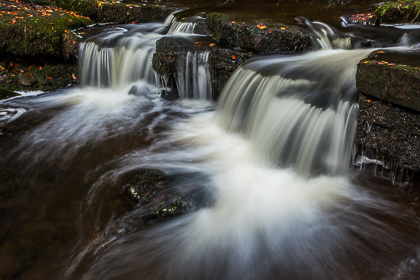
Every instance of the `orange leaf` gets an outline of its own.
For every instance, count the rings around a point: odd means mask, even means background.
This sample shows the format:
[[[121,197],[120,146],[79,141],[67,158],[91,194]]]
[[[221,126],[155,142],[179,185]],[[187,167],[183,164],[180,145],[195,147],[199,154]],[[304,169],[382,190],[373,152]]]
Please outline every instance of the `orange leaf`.
[[[216,44],[214,43],[209,44],[210,47],[212,47]]]
[[[52,77],[47,75],[45,77],[48,79],[52,79]]]
[[[369,102],[371,102],[371,100],[366,100]]]
[[[287,28],[281,27],[281,30],[285,30]]]
[[[232,55],[232,59],[236,60],[234,59],[236,59],[235,55]]]

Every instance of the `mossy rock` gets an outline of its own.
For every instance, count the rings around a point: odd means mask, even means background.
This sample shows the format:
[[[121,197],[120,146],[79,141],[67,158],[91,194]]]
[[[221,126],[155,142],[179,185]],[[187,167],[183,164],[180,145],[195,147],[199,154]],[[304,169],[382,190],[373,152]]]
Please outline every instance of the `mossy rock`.
[[[224,86],[230,77],[237,68],[244,62],[248,59],[254,56],[254,54],[247,52],[243,52],[225,48],[213,48],[211,55],[210,66],[211,80],[214,98],[216,100],[217,100]]]
[[[402,0],[400,1],[386,2],[380,5],[375,11],[375,24],[400,24],[409,23],[420,22],[420,16],[419,18],[420,10],[420,0]]]
[[[405,65],[397,65],[393,63],[388,63],[380,61],[370,60],[363,60],[357,65],[356,83],[357,89],[366,94],[380,99],[389,102],[420,112],[420,67],[416,67]]]
[[[0,78],[1,76],[0,86],[9,90],[16,91],[33,91],[38,90],[46,92],[55,90],[75,84],[77,75],[77,68],[74,64],[45,63],[41,64],[38,62],[32,63],[31,59],[27,59],[11,62],[7,62],[8,65],[12,65],[12,68],[2,68],[0,71]],[[26,85],[22,83],[23,78],[26,78],[32,81],[30,85]]]
[[[19,94],[10,90],[0,87],[0,100],[2,100],[17,96],[19,96]]]
[[[61,58],[65,56],[65,51],[63,48],[64,40],[63,42],[64,34],[75,28],[87,26],[92,23],[89,19],[66,14],[60,16],[36,16],[19,19],[15,23],[9,22],[0,23],[0,52],[7,53],[19,56],[51,56]]]
[[[122,24],[123,23],[133,23],[164,22],[167,17],[173,12],[177,10],[176,8],[157,5],[138,5],[114,4],[106,3],[99,6],[97,14],[97,21],[102,22],[110,22]]]
[[[207,15],[207,24],[211,34],[216,41],[231,47],[240,47],[246,51],[250,51],[262,53],[277,53],[285,51],[293,51],[300,52],[310,50],[313,48],[311,36],[291,27],[278,23],[263,23],[259,22],[249,23],[239,23],[235,21],[230,17],[224,14],[216,13],[211,13]]]

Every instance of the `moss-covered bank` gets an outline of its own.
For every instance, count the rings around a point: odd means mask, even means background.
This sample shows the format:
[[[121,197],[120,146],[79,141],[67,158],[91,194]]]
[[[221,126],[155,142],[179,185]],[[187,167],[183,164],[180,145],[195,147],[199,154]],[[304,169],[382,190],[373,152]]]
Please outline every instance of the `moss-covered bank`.
[[[17,93],[4,88],[0,87],[0,100],[6,99],[9,98],[16,96],[19,96],[19,94]]]
[[[420,17],[419,19],[420,11],[420,0],[402,0],[398,1],[385,2],[376,8],[375,12],[375,24],[396,24],[409,23],[420,22]]]

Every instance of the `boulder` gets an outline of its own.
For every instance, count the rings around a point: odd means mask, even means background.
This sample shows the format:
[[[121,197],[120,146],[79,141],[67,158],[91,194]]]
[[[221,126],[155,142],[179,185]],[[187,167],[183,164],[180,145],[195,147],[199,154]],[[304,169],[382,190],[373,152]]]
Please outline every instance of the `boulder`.
[[[389,102],[420,112],[420,67],[398,64],[382,61],[365,59],[360,61],[357,67],[356,82],[357,89],[366,94],[380,99]]]
[[[416,112],[377,98],[371,97],[361,93],[359,101],[360,111],[358,119],[358,127],[356,139],[356,143],[360,154],[366,155],[370,158],[379,160],[386,163],[392,162],[396,162],[403,166],[418,170],[420,167],[420,114]]]
[[[240,48],[246,51],[265,53],[278,53],[284,51],[294,51],[299,52],[311,50],[313,47],[313,41],[310,35],[291,27],[278,23],[265,23],[261,22],[247,23],[241,23],[237,22],[227,15],[218,13],[211,13],[207,15],[207,22],[211,35],[216,41],[231,47]]]
[[[20,73],[18,76],[18,80],[22,85],[30,87],[36,84],[36,81],[34,77],[27,74]]]

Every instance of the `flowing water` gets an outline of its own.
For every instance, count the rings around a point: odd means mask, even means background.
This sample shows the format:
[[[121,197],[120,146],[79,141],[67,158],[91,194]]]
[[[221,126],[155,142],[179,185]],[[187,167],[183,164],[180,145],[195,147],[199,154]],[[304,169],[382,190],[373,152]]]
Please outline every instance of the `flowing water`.
[[[171,102],[161,100],[156,84],[159,80],[149,66],[156,41],[172,28],[167,26],[171,19],[165,24],[129,25],[106,29],[82,45],[80,58],[81,86],[39,96],[16,98],[0,103],[0,182],[1,192],[0,279],[299,279],[418,279],[420,263],[419,203],[417,194],[407,195],[388,181],[352,167],[354,155],[353,145],[358,109],[354,76],[357,62],[371,51],[367,49],[345,50],[331,48],[348,45],[346,37],[332,43],[327,35],[319,38],[324,49],[302,55],[260,57],[247,62],[236,71],[226,85],[216,106],[209,98],[208,53],[188,54],[177,81],[182,99]],[[139,172],[159,168],[171,176],[164,189],[191,201],[191,207],[183,216],[147,221],[141,218],[149,211],[146,206],[129,210],[124,205],[122,190]],[[194,81],[187,81],[186,72],[193,72]]]

